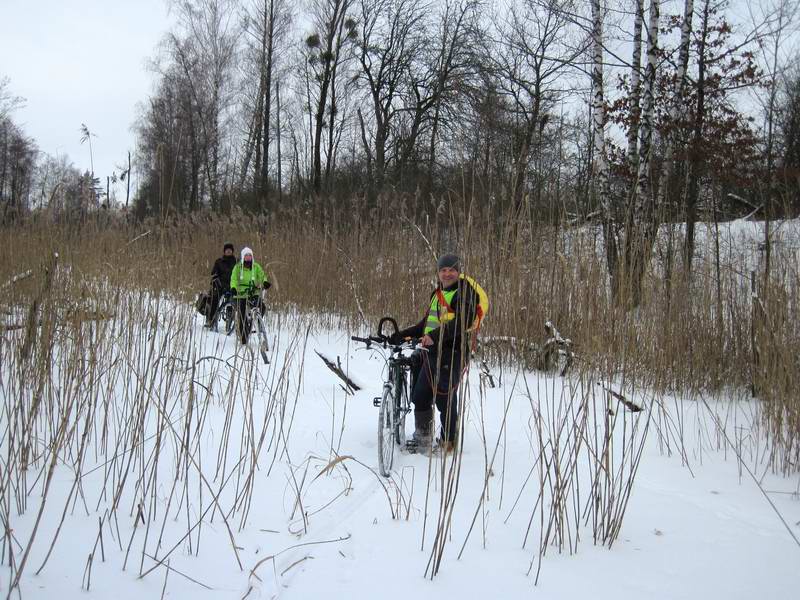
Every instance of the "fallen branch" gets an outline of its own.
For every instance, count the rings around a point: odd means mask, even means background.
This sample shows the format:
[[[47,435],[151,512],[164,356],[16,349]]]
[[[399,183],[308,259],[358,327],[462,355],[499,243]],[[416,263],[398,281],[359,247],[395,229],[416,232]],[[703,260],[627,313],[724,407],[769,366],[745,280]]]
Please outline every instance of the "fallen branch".
[[[340,359],[337,356],[337,363],[335,363],[331,360],[323,355],[319,351],[315,350],[315,353],[319,356],[329,369],[347,385],[347,389],[345,391],[351,394],[355,391],[361,390],[361,387],[350,379],[347,374],[345,374],[342,368]]]
[[[632,412],[640,412],[643,410],[642,407],[627,399],[620,393],[602,385],[601,383],[597,383],[601,388],[608,393],[614,398],[616,399]]]
[[[551,321],[547,321],[544,326],[546,332],[549,337],[543,345],[540,357],[540,369],[546,371],[553,370],[559,367],[559,361],[563,356],[563,365],[560,369],[559,374],[562,378],[569,369],[574,360],[574,353],[572,350],[572,341],[568,338],[563,338],[555,326]]]

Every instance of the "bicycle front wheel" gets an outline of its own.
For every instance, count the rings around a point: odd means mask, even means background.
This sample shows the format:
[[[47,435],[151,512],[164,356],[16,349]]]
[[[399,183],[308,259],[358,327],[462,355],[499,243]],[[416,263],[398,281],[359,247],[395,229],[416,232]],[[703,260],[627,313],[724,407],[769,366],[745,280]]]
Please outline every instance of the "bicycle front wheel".
[[[380,405],[379,414],[378,437],[378,447],[379,469],[382,476],[389,477],[393,463],[393,459],[396,430],[396,416],[394,392],[394,388],[388,385],[384,389]]]
[[[404,385],[401,393],[395,394],[394,403],[394,410],[395,414],[394,423],[394,435],[396,443],[402,448],[406,445],[406,437],[405,426],[406,416],[409,411],[408,390]]]

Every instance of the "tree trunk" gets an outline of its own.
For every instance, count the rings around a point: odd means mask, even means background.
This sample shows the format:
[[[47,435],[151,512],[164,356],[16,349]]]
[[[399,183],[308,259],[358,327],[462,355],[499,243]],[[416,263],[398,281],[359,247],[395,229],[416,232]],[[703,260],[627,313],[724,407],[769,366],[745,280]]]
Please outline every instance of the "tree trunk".
[[[684,267],[687,274],[691,273],[695,238],[695,225],[697,217],[697,205],[699,193],[699,182],[703,165],[703,154],[702,143],[706,110],[705,103],[705,91],[706,61],[705,52],[707,43],[709,14],[709,0],[705,0],[703,8],[700,41],[698,53],[697,95],[690,147],[685,202],[686,234],[684,246]]]
[[[599,203],[602,214],[604,241],[607,268],[613,290],[618,289],[618,243],[615,223],[616,219],[610,199],[608,173],[608,163],[606,159],[605,140],[604,62],[603,53],[604,11],[600,0],[592,0],[591,5],[593,26],[592,33],[593,65],[591,75],[592,92],[591,99],[592,125],[592,136],[593,140],[591,169],[592,195]]]
[[[639,124],[641,111],[640,107],[641,79],[640,75],[641,67],[641,55],[642,33],[644,14],[644,0],[636,0],[636,11],[634,19],[634,29],[631,74],[631,90],[629,102],[630,108],[630,123],[627,136],[627,160],[631,168],[636,172],[638,147]]]
[[[262,47],[266,46],[266,53],[264,65],[264,76],[265,86],[263,100],[264,100],[263,113],[262,160],[259,186],[262,197],[261,202],[268,204],[269,184],[269,157],[271,112],[272,90],[272,77],[274,57],[274,0],[268,0],[268,10],[265,1],[264,14],[264,29]]]
[[[325,119],[336,72],[336,68],[341,57],[339,53],[341,31],[349,4],[348,0],[333,0],[330,17],[326,19],[324,37],[324,49],[319,57],[323,64],[323,69],[319,76],[319,95],[317,99],[314,117],[314,125],[312,167],[312,179],[314,192],[319,195],[322,189],[322,135],[325,128]],[[332,100],[330,112],[334,113],[335,107]],[[328,171],[331,157],[328,156],[326,170]],[[331,121],[336,114],[330,114]]]
[[[281,125],[280,116],[281,112],[280,95],[280,83],[276,81],[276,137],[277,183],[279,204],[282,200],[282,168],[281,145]]]
[[[676,87],[673,91],[669,111],[669,122],[675,123],[686,105],[685,93],[688,86],[687,75],[694,8],[694,0],[685,0],[679,52],[678,66],[676,74]],[[677,142],[673,133],[667,132],[665,143],[665,155],[660,178],[657,205],[665,210],[669,210],[672,215],[676,213],[671,209],[675,204],[677,180],[676,174],[677,168],[674,157]]]
[[[660,0],[651,0],[649,14],[647,63],[643,85],[644,97],[639,142],[639,155],[636,186],[631,207],[627,211],[628,215],[626,227],[625,246],[624,289],[619,289],[624,294],[620,298],[628,308],[635,308],[641,303],[643,281],[650,259],[657,229],[657,213],[652,192],[652,175],[650,169],[654,120],[655,98],[654,94],[658,48],[659,4]]]

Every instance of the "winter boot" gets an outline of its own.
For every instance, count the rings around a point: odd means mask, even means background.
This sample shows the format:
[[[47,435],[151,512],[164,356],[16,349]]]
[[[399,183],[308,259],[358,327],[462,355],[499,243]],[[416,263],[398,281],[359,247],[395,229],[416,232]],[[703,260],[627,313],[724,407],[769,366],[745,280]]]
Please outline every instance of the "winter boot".
[[[407,444],[409,451],[414,453],[419,452],[427,452],[431,446],[432,437],[431,433],[432,423],[432,409],[428,410],[414,410],[415,428],[414,434]]]

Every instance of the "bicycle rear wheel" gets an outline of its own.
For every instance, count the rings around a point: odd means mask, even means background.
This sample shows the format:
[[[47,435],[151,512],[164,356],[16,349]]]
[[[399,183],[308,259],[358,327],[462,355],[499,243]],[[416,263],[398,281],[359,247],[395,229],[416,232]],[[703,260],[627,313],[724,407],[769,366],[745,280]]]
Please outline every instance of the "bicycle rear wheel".
[[[379,409],[378,440],[378,447],[379,469],[382,476],[389,477],[393,463],[394,447],[397,428],[396,417],[397,413],[395,408],[396,406],[394,388],[389,385],[385,385]]]

